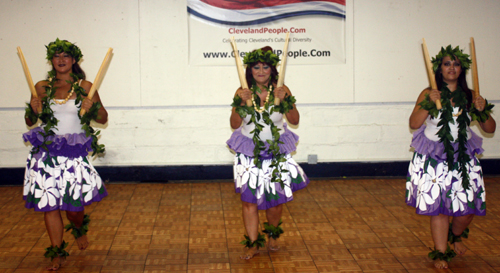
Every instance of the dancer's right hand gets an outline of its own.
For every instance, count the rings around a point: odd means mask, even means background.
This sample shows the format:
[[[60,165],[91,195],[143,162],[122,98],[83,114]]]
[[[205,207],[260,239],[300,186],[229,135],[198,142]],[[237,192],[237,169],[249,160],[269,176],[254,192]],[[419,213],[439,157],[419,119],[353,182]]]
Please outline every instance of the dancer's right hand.
[[[436,101],[441,99],[441,91],[433,89],[433,90],[430,91],[429,95],[429,99],[433,102],[435,103]]]
[[[38,110],[42,108],[41,105],[42,107],[41,99],[38,97],[32,97],[30,103],[31,107],[35,113],[36,114],[41,114],[37,112],[39,111]]]
[[[251,100],[252,98],[252,91],[248,89],[240,89],[237,91],[237,95],[242,99],[242,105],[244,105],[244,104],[247,100]]]

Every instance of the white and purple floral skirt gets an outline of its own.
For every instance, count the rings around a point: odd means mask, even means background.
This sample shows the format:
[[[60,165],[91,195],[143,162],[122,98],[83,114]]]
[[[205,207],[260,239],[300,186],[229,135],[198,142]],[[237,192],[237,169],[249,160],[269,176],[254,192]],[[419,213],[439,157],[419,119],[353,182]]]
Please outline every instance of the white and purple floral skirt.
[[[416,148],[408,170],[406,186],[406,203],[416,208],[416,213],[423,215],[437,215],[442,214],[450,216],[462,216],[470,214],[481,215],[486,215],[486,196],[481,165],[475,154],[479,154],[483,152],[482,145],[482,139],[473,132],[466,145],[468,153],[471,159],[467,165],[467,170],[470,180],[470,185],[468,189],[463,189],[461,176],[458,170],[458,164],[455,164],[451,170],[447,163],[443,145],[442,143],[429,140],[424,133],[425,125],[414,133],[411,147]],[[456,151],[457,143],[452,143]]]
[[[56,135],[48,137],[53,142],[47,146],[46,149],[40,147],[43,141],[41,134],[42,128],[36,128],[23,135],[24,140],[31,143],[33,147],[28,157],[25,172],[23,197],[26,202],[26,208],[34,208],[35,211],[51,211],[55,210],[78,211],[83,211],[85,206],[103,199],[107,194],[104,184],[99,175],[87,158],[88,153],[92,151],[91,146],[92,137],[86,137],[84,133],[78,134]]]
[[[293,200],[293,192],[305,188],[309,183],[309,179],[301,168],[289,154],[295,150],[295,144],[299,137],[285,127],[285,131],[280,137],[281,144],[279,144],[280,152],[285,154],[286,161],[281,163],[281,168],[288,171],[281,174],[281,178],[284,183],[284,188],[281,187],[280,183],[271,182],[271,178],[274,168],[269,167],[272,160],[265,150],[261,154],[262,168],[258,168],[254,163],[253,150],[253,141],[249,138],[241,134],[241,129],[235,130],[231,137],[227,142],[228,146],[236,152],[233,169],[234,175],[235,189],[236,193],[241,193],[241,200],[250,203],[258,204],[258,210],[265,210]]]

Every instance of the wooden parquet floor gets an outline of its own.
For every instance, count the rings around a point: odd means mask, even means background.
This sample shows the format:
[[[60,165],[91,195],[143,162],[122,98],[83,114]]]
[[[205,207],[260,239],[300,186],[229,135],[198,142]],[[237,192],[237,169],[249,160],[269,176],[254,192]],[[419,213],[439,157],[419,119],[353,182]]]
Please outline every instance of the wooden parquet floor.
[[[239,255],[244,250],[239,243],[243,238],[244,230],[241,215],[241,202],[231,182],[146,184],[134,183],[107,185],[109,196],[102,201],[87,207],[86,212],[91,215],[89,236],[90,244],[87,250],[80,251],[69,232],[63,238],[70,243],[69,248],[70,255],[60,272],[171,272],[208,273],[327,272],[500,272],[500,178],[486,178],[488,214],[484,217],[476,217],[470,227],[471,232],[466,244],[468,252],[452,261],[448,270],[436,270],[426,255],[433,244],[429,227],[429,217],[416,215],[413,209],[404,203],[405,179],[359,179],[313,180],[307,188],[295,193],[295,199],[284,207],[283,219],[285,232],[280,239],[281,250],[277,252],[262,251],[250,261],[240,260]],[[22,187],[0,187],[0,272],[43,272],[49,260],[43,257],[44,248],[50,245],[42,214],[23,208]],[[260,215],[261,223],[266,221],[263,211]]]

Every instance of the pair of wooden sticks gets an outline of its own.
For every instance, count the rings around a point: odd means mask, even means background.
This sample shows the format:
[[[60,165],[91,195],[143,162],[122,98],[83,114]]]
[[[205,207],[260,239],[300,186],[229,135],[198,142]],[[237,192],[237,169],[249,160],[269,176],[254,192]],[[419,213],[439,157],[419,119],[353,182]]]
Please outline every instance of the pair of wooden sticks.
[[[471,52],[472,66],[471,68],[473,84],[473,88],[475,99],[480,95],[479,90],[478,75],[475,48],[474,38],[472,37],[470,38],[471,48]],[[430,59],[425,39],[423,37],[423,45],[422,43],[424,54],[425,64],[431,87],[431,89],[437,89],[437,86],[433,70],[433,66]],[[435,102],[437,110],[440,110],[442,107],[441,103],[438,99]]]
[[[90,90],[87,95],[88,99],[92,99],[96,91],[102,80],[103,76],[103,71],[105,67],[109,64],[113,48],[109,48],[105,57],[100,67],[93,84]],[[29,87],[33,97],[37,98],[38,96],[27,64],[23,53],[20,47],[17,47],[17,51],[21,60],[22,65]],[[81,116],[85,114],[85,110],[81,108],[80,114]],[[41,109],[37,109],[39,113],[43,110]]]
[[[233,52],[235,57],[236,65],[240,82],[242,89],[248,89],[248,85],[246,79],[243,65],[241,61],[234,37],[231,37],[231,44],[233,48]],[[277,84],[277,87],[282,87],[284,84],[284,79],[286,62],[288,49],[289,37],[289,32],[287,32],[286,36],[284,49],[283,52],[283,56],[280,65],[280,69],[279,76]],[[277,97],[275,97],[274,104],[279,105],[281,100]],[[248,107],[252,106],[252,101],[247,99],[246,104]]]

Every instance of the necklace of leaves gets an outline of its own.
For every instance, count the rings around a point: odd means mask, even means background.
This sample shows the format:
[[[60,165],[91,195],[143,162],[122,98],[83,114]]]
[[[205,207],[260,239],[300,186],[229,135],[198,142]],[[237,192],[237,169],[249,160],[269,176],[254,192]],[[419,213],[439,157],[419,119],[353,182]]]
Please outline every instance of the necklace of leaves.
[[[471,121],[468,116],[466,107],[468,103],[465,93],[459,85],[455,91],[451,92],[445,82],[441,89],[442,105],[441,118],[437,125],[441,127],[437,134],[441,142],[443,143],[449,170],[455,169],[454,154],[458,152],[457,160],[458,166],[458,171],[462,178],[462,185],[464,189],[469,189],[470,184],[467,169],[467,165],[470,160],[466,147],[467,137],[467,129],[469,126]],[[451,101],[459,108],[457,119],[458,125],[458,138],[457,136],[458,148],[456,152],[452,145],[453,138],[451,134],[450,123],[455,124],[453,117],[453,108]],[[432,118],[437,118],[439,112],[434,103],[430,102],[427,95],[425,99],[419,104],[421,108],[428,111]],[[489,105],[490,113],[493,106]],[[481,112],[486,112],[486,109]]]
[[[270,93],[268,101],[265,102],[264,107],[265,110],[261,113],[255,110],[253,106],[241,105],[242,99],[238,96],[234,96],[232,105],[240,117],[244,118],[248,115],[251,116],[248,124],[252,123],[255,125],[255,129],[249,133],[253,133],[254,153],[254,164],[261,170],[263,161],[259,160],[260,152],[265,150],[265,143],[261,140],[260,135],[264,126],[258,123],[259,120],[263,120],[265,124],[269,126],[272,134],[272,139],[266,141],[269,145],[269,150],[272,155],[271,163],[270,166],[273,170],[271,178],[271,182],[278,182],[284,190],[284,182],[281,178],[281,174],[289,171],[282,168],[282,163],[286,161],[285,154],[281,153],[278,144],[283,144],[280,140],[280,129],[273,122],[270,117],[272,113],[277,112],[285,114],[292,110],[296,99],[292,96],[285,96],[284,100],[281,101],[280,105],[274,106],[270,103],[274,101],[274,92],[270,89],[272,83],[270,79],[268,86],[263,87]],[[251,88],[253,97],[256,105],[260,105],[261,100],[259,95],[262,91],[253,80],[253,83]]]
[[[46,96],[42,98],[42,112],[36,115],[32,109],[29,103],[27,103],[26,112],[25,116],[31,120],[33,124],[36,123],[37,119],[40,119],[45,126],[41,134],[44,140],[42,144],[34,149],[33,153],[38,153],[42,149],[49,151],[47,145],[52,144],[52,141],[48,140],[49,137],[55,135],[53,129],[55,129],[58,123],[50,106],[54,104],[55,95],[58,87],[54,86],[57,80],[56,78],[55,71],[49,71],[48,78],[49,83],[45,87]],[[95,130],[90,125],[91,119],[98,119],[98,110],[103,106],[98,102],[93,104],[89,110],[82,116],[79,115],[83,130],[84,130],[87,137],[91,135],[92,139],[91,146],[93,150],[92,156],[102,153],[106,150],[105,149],[103,144],[98,144],[98,136],[100,132]],[[71,77],[73,78],[73,82],[67,81],[72,87],[69,92],[73,89],[77,97],[75,101],[75,105],[78,105],[78,114],[81,107],[81,103],[87,95],[82,87],[78,83],[80,79],[78,75],[71,73]]]

